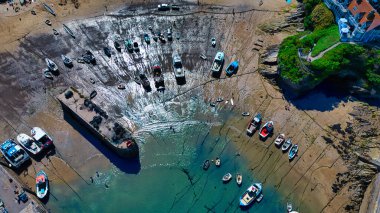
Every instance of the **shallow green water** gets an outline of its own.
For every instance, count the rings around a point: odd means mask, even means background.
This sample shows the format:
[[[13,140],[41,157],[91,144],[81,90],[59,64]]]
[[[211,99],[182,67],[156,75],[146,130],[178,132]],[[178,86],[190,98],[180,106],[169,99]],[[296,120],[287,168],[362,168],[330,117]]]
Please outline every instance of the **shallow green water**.
[[[252,182],[262,182],[250,174],[244,157],[236,155],[237,151],[224,132],[214,135],[210,133],[211,128],[218,128],[233,114],[228,110],[221,110],[217,113],[206,104],[197,104],[195,99],[181,105],[181,109],[189,109],[190,113],[184,117],[174,115],[180,110],[170,112],[171,116],[157,117],[157,122],[152,122],[144,125],[144,118],[140,122],[141,127],[137,135],[138,140],[143,143],[140,146],[141,157],[140,155],[141,169],[138,174],[127,174],[114,166],[105,171],[99,171],[99,178],[94,173],[94,183],[89,185],[81,181],[72,186],[78,195],[66,186],[52,184],[52,195],[47,205],[53,212],[187,212],[239,212],[239,197]],[[255,203],[247,211],[262,212],[284,212],[286,204],[280,202],[280,197],[270,185],[264,185],[264,199],[259,203]],[[206,172],[201,168],[205,159],[214,159],[220,157],[223,165],[218,169],[213,163]],[[234,179],[227,184],[222,183],[222,176],[229,172],[234,175]],[[235,182],[235,174],[238,172],[243,174],[243,185],[239,188]],[[154,114],[149,118],[154,121]],[[177,120],[171,122],[175,116]],[[170,127],[174,126],[174,132]]]

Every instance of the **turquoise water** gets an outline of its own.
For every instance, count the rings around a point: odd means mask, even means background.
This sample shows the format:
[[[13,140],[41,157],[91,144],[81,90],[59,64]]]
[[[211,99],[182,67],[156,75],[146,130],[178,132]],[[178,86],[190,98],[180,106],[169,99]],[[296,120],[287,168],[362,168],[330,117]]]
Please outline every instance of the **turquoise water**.
[[[262,182],[252,175],[243,156],[238,155],[233,143],[227,136],[226,132],[217,131],[233,113],[228,110],[218,112],[210,108],[207,104],[199,103],[195,99],[182,104],[182,108],[191,109],[189,114],[184,117],[175,116],[157,117],[157,121],[146,124],[143,118],[136,124],[141,125],[136,137],[143,143],[140,147],[141,154],[140,158],[141,168],[140,172],[136,174],[127,174],[115,166],[103,171],[99,171],[99,178],[94,174],[94,183],[88,185],[81,180],[72,186],[77,193],[63,185],[52,185],[51,190],[52,195],[47,205],[53,212],[181,212],[231,212],[242,211],[239,207],[239,197],[252,182]],[[264,198],[260,203],[256,203],[247,211],[264,212],[284,212],[286,204],[282,202],[279,194],[268,184],[264,184]],[[222,166],[218,169],[213,163],[206,172],[201,168],[205,159],[213,159],[217,157],[221,158]],[[227,184],[223,184],[221,179],[228,171],[235,177]],[[239,188],[235,181],[236,173],[243,173],[243,185]],[[180,111],[171,108],[171,116]],[[211,132],[219,132],[217,136],[209,132],[213,128],[217,129]],[[149,119],[154,120],[156,115],[151,115]],[[169,126],[174,126],[174,131]],[[173,121],[173,117],[178,119]]]

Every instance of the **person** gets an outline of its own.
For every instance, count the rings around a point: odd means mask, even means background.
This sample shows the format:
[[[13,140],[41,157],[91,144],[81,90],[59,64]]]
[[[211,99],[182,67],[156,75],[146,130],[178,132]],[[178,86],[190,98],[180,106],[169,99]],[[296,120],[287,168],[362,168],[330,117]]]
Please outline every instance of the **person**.
[[[90,178],[92,184],[94,181],[92,175]]]

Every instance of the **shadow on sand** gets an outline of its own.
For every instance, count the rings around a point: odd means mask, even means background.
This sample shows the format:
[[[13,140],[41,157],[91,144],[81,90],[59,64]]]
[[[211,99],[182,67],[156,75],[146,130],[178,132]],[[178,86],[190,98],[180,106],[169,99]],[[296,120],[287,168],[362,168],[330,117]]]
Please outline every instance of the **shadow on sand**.
[[[130,174],[137,174],[141,170],[141,166],[140,161],[138,155],[137,157],[132,159],[128,159],[122,158],[110,149],[97,138],[93,135],[92,135],[90,130],[86,127],[82,125],[70,114],[68,112],[64,111],[64,120],[68,122],[75,129],[88,141],[96,148],[107,158],[119,169],[123,172]]]

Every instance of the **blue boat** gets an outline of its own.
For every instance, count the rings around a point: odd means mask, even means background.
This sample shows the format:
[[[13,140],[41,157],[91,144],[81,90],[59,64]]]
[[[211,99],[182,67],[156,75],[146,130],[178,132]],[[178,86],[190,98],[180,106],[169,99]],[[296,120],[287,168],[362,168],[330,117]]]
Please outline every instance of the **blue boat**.
[[[297,155],[298,149],[298,145],[296,144],[294,144],[291,148],[288,154],[289,158],[289,160],[291,160]]]
[[[9,162],[12,167],[18,168],[25,162],[30,159],[29,155],[27,154],[25,150],[24,150],[11,139],[7,139],[4,143],[1,144],[0,150],[3,155],[8,162]]]
[[[52,8],[50,7],[45,3],[43,3],[43,5],[47,11],[53,15],[54,16],[56,16],[56,14]]]
[[[226,74],[230,76],[236,73],[238,69],[238,61],[233,61],[226,69]]]

